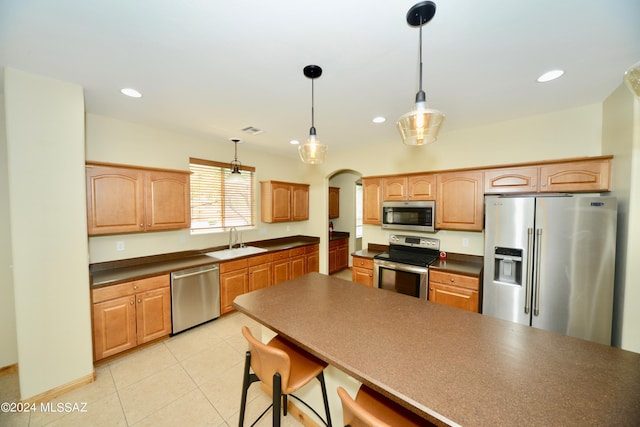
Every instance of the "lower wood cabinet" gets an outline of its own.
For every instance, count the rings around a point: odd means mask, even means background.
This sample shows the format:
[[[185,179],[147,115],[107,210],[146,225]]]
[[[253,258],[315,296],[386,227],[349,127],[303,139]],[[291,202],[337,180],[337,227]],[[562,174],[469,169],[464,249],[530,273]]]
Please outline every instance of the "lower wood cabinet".
[[[315,272],[319,272],[319,245],[319,244],[306,246],[305,252],[306,264],[306,273]]]
[[[268,255],[260,255],[248,258],[249,291],[253,291],[271,286],[272,281],[271,278],[271,270],[272,266],[271,261],[271,256],[267,254]]]
[[[99,360],[114,355],[142,344],[171,334],[171,304],[170,281],[169,274],[99,288],[92,290],[92,312],[93,326],[94,360]]]
[[[290,270],[290,278],[292,279],[303,276],[306,272],[306,264],[305,247],[298,248],[289,250]]]
[[[343,238],[345,239],[331,240],[329,243],[329,274],[331,274],[342,270],[348,267],[348,259],[349,255],[348,246],[348,238]]]
[[[249,277],[248,258],[220,263],[220,288],[221,314],[225,314],[234,310],[232,305],[235,297],[243,294],[249,292]]]
[[[428,299],[433,302],[450,306],[473,312],[480,312],[479,298],[480,282],[478,277],[468,276],[434,270],[429,270],[429,292]]]
[[[373,260],[369,258],[354,256],[352,258],[352,281],[358,283],[369,286],[373,286]]]

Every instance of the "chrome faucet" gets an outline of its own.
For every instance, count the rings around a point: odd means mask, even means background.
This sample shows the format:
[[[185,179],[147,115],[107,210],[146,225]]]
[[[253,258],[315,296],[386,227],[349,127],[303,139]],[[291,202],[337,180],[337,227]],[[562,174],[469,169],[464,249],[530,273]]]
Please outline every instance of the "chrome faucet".
[[[237,227],[231,227],[229,230],[229,249],[232,249],[235,244],[237,243],[238,239],[238,232],[236,228]],[[235,235],[234,237],[234,233],[235,231]]]

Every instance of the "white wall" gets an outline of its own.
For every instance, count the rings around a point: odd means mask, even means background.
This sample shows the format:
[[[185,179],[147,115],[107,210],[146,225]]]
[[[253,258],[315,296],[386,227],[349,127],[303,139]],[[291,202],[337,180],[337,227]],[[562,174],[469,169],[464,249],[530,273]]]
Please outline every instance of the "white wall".
[[[6,134],[8,161],[10,224],[17,342],[21,398],[29,398],[83,378],[90,378],[93,372],[86,229],[84,174],[84,101],[81,87],[6,68],[4,85],[5,91]]]
[[[0,344],[0,368],[16,364],[18,359],[14,301],[13,279],[11,266],[12,262],[10,221],[9,214],[9,187],[7,165],[6,129],[5,125],[4,97],[0,95],[0,224]]]

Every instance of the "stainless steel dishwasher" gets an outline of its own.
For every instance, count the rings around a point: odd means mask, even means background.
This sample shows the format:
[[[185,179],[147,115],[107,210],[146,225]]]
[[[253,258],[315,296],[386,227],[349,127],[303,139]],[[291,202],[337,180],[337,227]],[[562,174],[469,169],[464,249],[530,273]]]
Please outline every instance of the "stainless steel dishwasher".
[[[172,320],[172,333],[174,334],[216,318],[220,316],[220,301],[219,268],[217,264],[212,264],[179,271],[171,272]]]

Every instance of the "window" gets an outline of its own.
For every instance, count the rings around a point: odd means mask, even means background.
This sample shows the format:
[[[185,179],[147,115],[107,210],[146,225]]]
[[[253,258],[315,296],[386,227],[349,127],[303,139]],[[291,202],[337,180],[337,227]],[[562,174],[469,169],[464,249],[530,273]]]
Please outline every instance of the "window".
[[[247,166],[240,166],[241,174],[231,174],[228,163],[224,163],[194,158],[190,158],[190,164],[191,178],[190,182],[191,200],[191,230],[193,234],[223,231],[231,227],[250,227],[255,225],[253,204],[254,196],[254,187],[253,183],[255,168]]]

